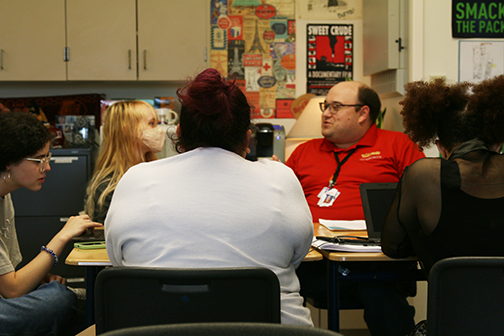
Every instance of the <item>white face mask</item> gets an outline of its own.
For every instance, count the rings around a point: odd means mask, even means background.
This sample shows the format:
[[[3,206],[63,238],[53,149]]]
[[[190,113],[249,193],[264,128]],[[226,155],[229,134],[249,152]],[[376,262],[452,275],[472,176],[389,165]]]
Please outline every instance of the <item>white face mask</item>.
[[[143,131],[141,139],[146,146],[154,153],[159,153],[163,149],[165,141],[165,136],[166,138],[165,131],[159,126],[151,129],[150,128]]]

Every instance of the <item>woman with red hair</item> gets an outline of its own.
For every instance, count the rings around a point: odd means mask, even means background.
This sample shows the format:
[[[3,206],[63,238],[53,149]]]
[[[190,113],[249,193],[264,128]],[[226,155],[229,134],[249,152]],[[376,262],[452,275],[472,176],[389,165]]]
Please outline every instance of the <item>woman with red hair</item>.
[[[303,306],[303,300],[299,293],[300,286],[295,270],[309,251],[313,234],[313,223],[302,189],[294,173],[282,163],[265,160],[254,162],[245,159],[251,134],[250,125],[251,107],[235,82],[223,78],[217,70],[208,68],[177,92],[182,106],[176,141],[180,155],[132,167],[122,178],[117,187],[105,222],[107,251],[113,265],[186,268],[263,267],[271,269],[278,277],[281,287],[281,321],[287,324],[312,325],[309,310]]]

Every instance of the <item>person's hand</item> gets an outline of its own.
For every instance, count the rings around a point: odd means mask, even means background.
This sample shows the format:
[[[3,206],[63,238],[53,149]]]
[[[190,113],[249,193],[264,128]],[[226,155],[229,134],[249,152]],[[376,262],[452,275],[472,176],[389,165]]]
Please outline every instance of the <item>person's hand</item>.
[[[97,227],[103,226],[103,224],[91,221],[88,215],[82,215],[78,216],[71,216],[65,225],[58,234],[64,239],[68,241],[73,237],[82,234],[85,230],[89,229],[93,229]]]
[[[276,155],[274,153],[272,156],[272,160],[277,162],[281,162],[280,161]]]
[[[58,275],[55,275],[48,273],[44,278],[41,283],[42,284],[50,283],[52,281],[56,281],[61,284],[66,285],[67,280],[64,278]]]

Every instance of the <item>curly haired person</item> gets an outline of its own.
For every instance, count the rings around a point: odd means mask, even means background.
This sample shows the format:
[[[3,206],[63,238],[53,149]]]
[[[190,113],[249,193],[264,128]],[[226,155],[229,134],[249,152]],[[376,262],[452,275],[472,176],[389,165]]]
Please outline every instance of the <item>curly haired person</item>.
[[[504,75],[475,84],[467,83],[449,84],[440,79],[430,82],[419,81],[406,84],[406,95],[401,104],[405,132],[422,147],[436,143],[443,158],[427,158],[419,160],[404,171],[382,232],[382,251],[390,257],[399,258],[416,255],[427,275],[434,264],[440,259],[457,256],[504,256],[504,246],[501,241],[504,234],[504,156],[500,154],[504,138]]]
[[[50,134],[47,129],[40,121],[30,114],[21,112],[0,112],[0,335],[75,335],[77,313],[75,306],[77,298],[75,292],[66,287],[66,279],[48,272],[58,264],[58,258],[66,244],[75,236],[90,228],[101,226],[101,224],[92,222],[87,215],[72,216],[63,227],[46,245],[41,247],[39,254],[21,269],[15,270],[22,259],[16,233],[14,208],[10,193],[20,188],[36,191],[40,190],[50,170]]]

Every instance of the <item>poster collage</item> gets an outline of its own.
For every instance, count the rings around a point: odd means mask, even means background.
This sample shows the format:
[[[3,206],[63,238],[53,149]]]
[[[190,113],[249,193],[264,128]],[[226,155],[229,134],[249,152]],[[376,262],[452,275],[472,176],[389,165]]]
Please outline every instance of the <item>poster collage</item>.
[[[225,77],[234,78],[253,107],[253,118],[295,118],[302,110],[296,97],[296,0],[211,0],[211,34],[210,67],[217,69]],[[307,29],[307,63],[305,68],[297,71],[306,71],[307,84],[306,93],[312,95],[326,95],[329,88],[338,82],[353,78],[353,24],[308,24]],[[343,1],[325,0],[305,0],[305,6],[299,6],[299,18],[341,20],[359,17],[360,13],[352,0]]]
[[[211,0],[211,41],[210,66],[220,71],[223,76],[236,79],[236,83],[241,87],[249,102],[254,108],[252,118],[294,118],[290,108],[295,96],[296,53],[295,46],[295,0],[270,0],[266,1],[252,0]]]

